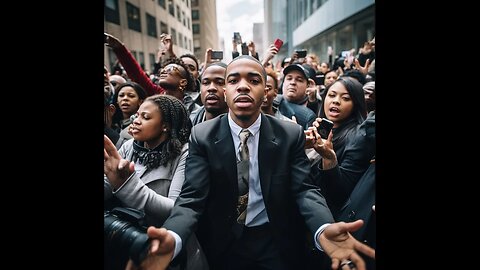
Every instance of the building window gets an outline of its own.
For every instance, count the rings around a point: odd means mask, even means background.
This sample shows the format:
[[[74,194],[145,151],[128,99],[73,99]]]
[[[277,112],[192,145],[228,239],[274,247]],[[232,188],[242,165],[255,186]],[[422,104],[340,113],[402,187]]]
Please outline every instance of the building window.
[[[166,5],[165,0],[158,0],[158,5],[164,8],[165,9],[166,9]]]
[[[131,52],[135,59],[138,61],[137,54],[137,52],[133,50],[131,50]]]
[[[145,61],[144,54],[143,52],[139,52],[139,63],[142,69],[145,71]]]
[[[120,25],[120,20],[118,4],[118,0],[107,0],[105,1],[104,12],[106,21],[114,23]]]
[[[187,0],[186,3],[187,7],[189,7],[189,4],[190,0]]]
[[[178,33],[179,37],[179,46],[183,48],[183,35],[180,33]]]
[[[153,53],[149,53],[150,67],[150,72],[153,72],[155,68],[154,63],[155,65],[155,55]]]
[[[184,48],[188,49],[188,45],[186,36],[184,36]]]
[[[117,60],[116,54],[114,52],[112,48],[108,47],[107,46],[108,50],[108,57],[109,61],[108,65],[110,73],[113,74],[114,74],[114,65],[116,64]]]
[[[196,24],[192,24],[192,28],[193,34],[200,34],[200,25],[195,23]]]
[[[192,10],[192,20],[199,20],[199,10]]]
[[[185,13],[186,12],[182,11],[183,25],[186,26],[186,18]]]
[[[128,28],[136,31],[141,32],[140,13],[140,9],[133,5],[128,2],[126,2],[127,11],[128,23]]]
[[[148,35],[156,38],[157,36],[156,18],[155,17],[150,15],[151,14],[146,13],[147,23],[147,33]]]
[[[187,18],[187,26],[189,30],[191,29],[190,24],[190,18]]]
[[[177,37],[176,30],[173,28],[171,28],[171,36],[173,44],[173,45],[177,45]]]
[[[200,47],[200,40],[199,39],[195,39],[193,43],[194,43],[194,47]]]
[[[182,21],[181,18],[181,13],[180,9],[178,5],[176,5],[177,15],[177,19],[180,23]]]
[[[189,50],[192,50],[192,46],[193,48],[192,44],[192,40],[189,40],[190,47]]]
[[[160,26],[161,34],[163,33],[167,34],[169,33],[168,30],[168,25],[160,21]]]
[[[175,13],[173,0],[168,0],[169,6],[169,11],[170,15],[175,16]]]
[[[199,1],[197,0],[191,0],[191,6],[193,7],[197,7],[199,5]]]

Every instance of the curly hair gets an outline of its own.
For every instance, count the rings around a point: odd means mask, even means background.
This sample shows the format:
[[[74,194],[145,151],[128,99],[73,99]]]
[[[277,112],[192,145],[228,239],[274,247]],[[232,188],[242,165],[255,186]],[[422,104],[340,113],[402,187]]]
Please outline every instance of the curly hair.
[[[181,59],[177,58],[169,58],[162,63],[162,67],[164,67],[168,65],[169,64],[175,64],[179,65],[185,70],[185,74],[181,74],[186,76],[187,84],[185,89],[184,90],[188,92],[192,92],[195,91],[195,82],[193,76],[189,71],[189,69],[188,67]]]
[[[164,165],[179,155],[184,144],[188,142],[192,126],[191,122],[188,116],[188,112],[182,102],[175,97],[163,94],[159,94],[148,97],[145,101],[149,101],[158,106],[158,108],[162,115],[164,123],[171,127],[168,131],[169,135],[170,135],[166,142],[162,144],[161,154],[159,165]]]

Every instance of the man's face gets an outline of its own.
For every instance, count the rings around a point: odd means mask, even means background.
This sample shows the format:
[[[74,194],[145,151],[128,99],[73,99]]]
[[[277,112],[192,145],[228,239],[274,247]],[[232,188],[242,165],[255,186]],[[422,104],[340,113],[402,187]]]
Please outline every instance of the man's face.
[[[201,94],[201,100],[204,105],[206,111],[215,115],[228,111],[228,108],[225,99],[225,68],[218,66],[214,65],[208,67],[203,73],[201,79],[201,84],[200,88]]]
[[[188,66],[188,71],[191,73],[195,80],[197,80],[199,76],[198,67],[197,69],[196,63],[194,60],[189,57],[184,57],[180,59]]]
[[[267,93],[266,98],[262,103],[262,110],[267,110],[267,111],[272,107],[273,101],[277,95],[278,90],[276,89],[275,84],[275,80],[273,77],[269,76],[267,76],[267,80],[266,85]]]
[[[308,81],[305,77],[300,71],[296,70],[292,70],[285,75],[283,85],[283,92],[284,96],[288,101],[293,103],[297,103],[304,99],[306,95],[306,90],[308,86]]]
[[[231,62],[228,66],[226,72],[226,91],[225,93],[228,106],[232,114],[232,118],[237,124],[240,122],[253,123],[260,113],[260,107],[263,101],[267,91],[265,85],[265,79],[263,76],[263,67],[258,63],[253,60],[247,59],[241,59]]]

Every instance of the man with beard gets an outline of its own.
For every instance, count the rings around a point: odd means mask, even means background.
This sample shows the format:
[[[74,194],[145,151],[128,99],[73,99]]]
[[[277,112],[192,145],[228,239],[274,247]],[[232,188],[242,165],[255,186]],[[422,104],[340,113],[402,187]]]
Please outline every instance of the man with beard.
[[[201,84],[200,88],[201,96],[201,100],[204,105],[197,110],[192,112],[190,116],[193,126],[204,121],[212,119],[221,114],[228,112],[228,107],[225,100],[225,78],[226,64],[222,62],[217,62],[207,66],[201,76]]]

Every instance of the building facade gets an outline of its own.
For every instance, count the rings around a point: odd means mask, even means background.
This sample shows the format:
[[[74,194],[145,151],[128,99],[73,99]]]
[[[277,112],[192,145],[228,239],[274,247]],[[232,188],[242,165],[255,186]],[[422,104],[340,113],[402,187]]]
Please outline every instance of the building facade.
[[[216,0],[191,0],[191,5],[192,9],[191,13],[193,36],[193,49],[194,55],[198,58],[200,62],[204,62],[206,48],[211,48],[214,50],[223,50],[223,47],[220,46],[217,25],[216,4]]]
[[[268,49],[268,44],[266,48],[264,45],[264,32],[263,34],[264,28],[264,23],[253,23],[253,41],[255,45],[255,50],[259,55],[261,60],[263,57],[265,52],[263,51],[266,49]]]
[[[193,37],[191,13],[191,0],[105,0],[104,13],[104,31],[120,39],[132,53],[145,71],[152,71],[157,58],[160,42],[159,36],[163,33],[167,33],[172,36],[173,50],[177,56],[186,53],[193,53]],[[104,62],[111,70],[116,61],[116,57],[111,49],[105,46],[104,57]]]
[[[284,39],[284,45],[278,55],[280,58],[290,56],[295,49],[305,49],[310,53],[316,54],[322,62],[328,61],[328,46],[332,47],[333,55],[338,55],[340,52],[354,48],[358,53],[358,48],[362,47],[364,42],[372,39],[375,34],[375,0],[264,0],[265,20],[266,47],[276,38]]]

